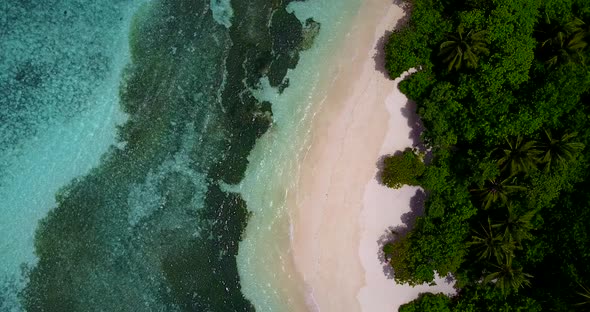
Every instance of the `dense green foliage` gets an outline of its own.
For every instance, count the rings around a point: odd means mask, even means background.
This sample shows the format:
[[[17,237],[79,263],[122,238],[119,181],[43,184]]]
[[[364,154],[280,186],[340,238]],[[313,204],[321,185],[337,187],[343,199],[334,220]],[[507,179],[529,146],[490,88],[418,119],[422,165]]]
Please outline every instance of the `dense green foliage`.
[[[418,103],[418,112],[426,128],[421,139],[433,151],[433,159],[417,182],[429,193],[424,216],[418,218],[414,229],[385,248],[397,281],[414,285],[432,281],[436,271],[442,276],[453,274],[459,293],[448,300],[440,296],[424,296],[403,307],[399,311],[517,311],[569,311],[589,306],[590,266],[590,182],[588,148],[590,144],[590,70],[584,64],[590,55],[590,1],[580,0],[412,0],[409,23],[393,33],[386,47],[387,69],[393,79],[412,67],[419,70],[400,83],[400,89],[410,98]]]
[[[450,299],[446,295],[442,294],[437,294],[425,293],[420,295],[420,299],[414,304],[407,304],[400,307],[399,311],[402,312],[450,312],[449,303],[450,305]]]
[[[399,188],[403,185],[419,185],[418,178],[425,172],[425,166],[420,156],[415,153],[412,149],[407,149],[401,153],[385,157],[383,164],[384,166],[381,176],[383,183],[389,187],[394,188]]]

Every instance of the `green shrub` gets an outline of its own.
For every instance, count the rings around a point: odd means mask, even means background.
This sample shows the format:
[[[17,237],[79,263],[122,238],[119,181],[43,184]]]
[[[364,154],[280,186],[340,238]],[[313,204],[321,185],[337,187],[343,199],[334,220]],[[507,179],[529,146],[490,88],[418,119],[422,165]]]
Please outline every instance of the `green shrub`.
[[[428,293],[421,293],[418,298],[411,302],[403,305],[399,308],[399,312],[449,312],[451,311],[450,307],[451,301],[449,297],[441,293],[436,294]]]
[[[417,99],[421,99],[428,92],[430,87],[435,83],[435,77],[430,71],[421,70],[415,73],[414,73],[403,80],[399,83],[399,88],[401,92],[405,94],[408,98],[412,100]]]
[[[389,187],[396,189],[404,185],[419,185],[418,178],[425,172],[425,166],[420,155],[417,155],[412,149],[408,148],[403,152],[386,157],[384,161],[384,168],[381,177],[384,184]]]

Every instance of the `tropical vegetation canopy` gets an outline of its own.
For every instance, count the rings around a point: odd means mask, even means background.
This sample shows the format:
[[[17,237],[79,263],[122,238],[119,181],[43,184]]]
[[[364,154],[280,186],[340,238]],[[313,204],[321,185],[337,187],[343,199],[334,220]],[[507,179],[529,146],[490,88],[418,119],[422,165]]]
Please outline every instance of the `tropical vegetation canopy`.
[[[384,250],[394,271],[396,281],[413,285],[432,282],[435,272],[442,276],[452,275],[456,281],[457,295],[425,294],[401,307],[399,311],[582,311],[590,306],[590,153],[590,69],[586,64],[590,54],[590,0],[408,0],[409,21],[392,34],[385,48],[387,70],[393,79],[412,68],[419,70],[400,83],[400,89],[418,105],[417,111],[426,127],[421,140],[432,153],[432,160],[419,174],[405,173],[429,193],[425,206],[425,213],[408,234],[387,245]],[[408,184],[408,178],[397,183]]]

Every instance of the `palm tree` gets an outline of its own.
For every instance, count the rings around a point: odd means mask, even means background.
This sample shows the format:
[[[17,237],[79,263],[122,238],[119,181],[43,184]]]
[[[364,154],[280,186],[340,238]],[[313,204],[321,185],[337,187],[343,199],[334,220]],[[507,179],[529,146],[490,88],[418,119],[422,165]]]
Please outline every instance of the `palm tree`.
[[[582,51],[587,45],[585,40],[586,34],[582,32],[579,32],[568,37],[564,44],[560,46],[556,46],[554,51],[551,56],[546,62],[550,68],[560,63],[562,64],[577,63],[584,63]]]
[[[572,62],[583,62],[582,54],[582,50],[586,48],[587,44],[585,38],[587,34],[582,27],[586,24],[578,18],[577,18],[563,25],[561,25],[554,23],[546,15],[544,26],[545,30],[541,30],[540,32],[544,39],[541,43],[541,47],[547,49],[550,55],[546,62],[551,67],[560,63],[566,64]]]
[[[492,225],[492,228],[498,228],[503,234],[504,239],[510,240],[520,245],[523,239],[532,239],[530,232],[533,228],[533,226],[531,222],[536,213],[534,210],[520,215],[515,213],[512,205],[508,204],[507,207],[507,214],[505,219],[496,224]]]
[[[478,55],[483,53],[485,54],[489,53],[485,36],[487,32],[482,30],[477,32],[470,30],[466,35],[460,27],[456,35],[450,35],[447,41],[443,42],[440,46],[440,50],[438,55],[443,57],[443,63],[447,63],[449,71],[460,69],[464,62],[468,68],[476,68],[478,60]]]
[[[500,149],[502,156],[498,161],[498,164],[503,172],[509,169],[511,176],[521,172],[527,173],[536,168],[536,165],[539,161],[538,156],[540,152],[535,147],[535,141],[526,141],[520,136],[519,136],[512,140],[506,139],[507,147]]]
[[[576,33],[583,32],[584,30],[583,28],[585,24],[581,19],[575,18],[571,21],[565,24],[559,24],[549,19],[548,15],[545,15],[544,24],[542,25],[544,29],[540,29],[541,36],[546,37],[541,43],[542,46],[563,46],[569,36]]]
[[[583,290],[576,293],[583,297],[582,301],[574,305],[579,306],[581,306],[590,305],[590,289],[579,283],[578,284],[582,289]]]
[[[497,179],[489,179],[481,188],[474,190],[475,194],[479,197],[482,202],[483,209],[488,209],[494,202],[500,201],[506,205],[508,199],[508,195],[513,192],[526,190],[526,188],[524,187],[512,184],[514,181],[514,177],[509,177],[501,181]]]
[[[550,130],[545,130],[546,140],[537,146],[543,153],[543,157],[541,158],[541,162],[545,163],[545,170],[548,171],[557,164],[558,166],[562,166],[574,158],[578,152],[585,148],[584,144],[577,142],[570,142],[572,138],[576,137],[577,133],[566,133],[559,138],[554,138],[552,135]]]
[[[522,287],[526,286],[530,286],[529,278],[532,278],[532,275],[523,272],[521,267],[517,268],[513,267],[512,262],[512,258],[507,258],[505,262],[499,265],[491,265],[497,270],[487,275],[484,279],[484,283],[494,282],[496,286],[501,289],[502,293],[506,294],[510,290],[517,290]]]
[[[505,239],[502,235],[498,235],[494,233],[489,218],[487,228],[481,225],[483,231],[481,233],[475,232],[476,235],[472,236],[472,241],[468,243],[468,247],[473,247],[477,254],[479,260],[488,260],[493,257],[495,258],[498,263],[507,258],[511,258],[515,246],[513,241]]]

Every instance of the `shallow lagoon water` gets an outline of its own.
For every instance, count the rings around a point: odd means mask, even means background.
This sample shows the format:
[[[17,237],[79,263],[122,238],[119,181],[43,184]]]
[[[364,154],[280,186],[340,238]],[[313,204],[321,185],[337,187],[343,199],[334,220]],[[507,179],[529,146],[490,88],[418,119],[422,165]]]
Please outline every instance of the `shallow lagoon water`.
[[[271,190],[270,197],[253,198],[266,190],[267,183],[252,184],[253,172],[279,170],[283,173],[271,178],[281,182],[294,164],[281,154],[260,155],[261,149],[295,151],[302,149],[310,103],[295,94],[311,94],[317,81],[316,66],[327,55],[331,38],[343,28],[357,1],[322,1],[314,3],[283,1],[168,0],[134,1],[113,0],[91,1],[80,0],[39,2],[9,0],[0,6],[0,50],[4,52],[0,64],[0,193],[2,197],[0,227],[0,310],[5,311],[211,311],[290,310],[289,289],[295,289],[287,277],[285,291],[271,292],[268,276],[247,264],[252,253],[240,252],[240,277],[236,261],[239,242],[249,217],[252,223],[242,247],[255,253],[273,249],[276,255],[284,245],[261,234],[262,240],[252,240],[251,229],[270,228],[289,239],[280,199],[274,201],[277,189]],[[311,16],[322,24],[315,46],[303,53],[300,67],[284,76],[299,63],[305,35],[304,21]],[[249,155],[258,137],[275,121],[250,158],[249,172],[245,172]],[[270,199],[272,204],[257,204]],[[267,89],[259,81],[267,81]]]
[[[55,204],[55,193],[75,178],[83,175],[99,164],[102,156],[116,140],[116,125],[124,122],[126,115],[120,110],[118,93],[121,72],[129,60],[128,45],[128,24],[139,3],[107,2],[89,7],[83,11],[70,9],[84,4],[76,1],[40,5],[33,2],[9,1],[1,5],[2,31],[0,38],[0,49],[2,53],[0,64],[0,184],[1,211],[3,216],[0,220],[0,296],[7,297],[0,302],[3,311],[20,308],[15,292],[24,285],[22,266],[34,266],[37,260],[34,254],[34,234],[38,223]]]
[[[330,64],[330,57],[346,38],[346,34],[350,29],[352,20],[360,5],[360,0],[292,2],[286,10],[292,12],[303,22],[310,18],[321,24],[321,30],[311,49],[302,52],[299,64],[286,75],[292,85],[282,93],[271,87],[266,79],[261,80],[262,88],[256,93],[258,97],[273,104],[273,125],[258,141],[249,157],[250,162],[244,178],[238,186],[232,188],[240,193],[253,213],[245,232],[245,238],[240,244],[240,251],[238,255],[238,264],[243,290],[246,296],[254,305],[257,311],[302,311],[314,306],[311,290],[306,286],[294,267],[290,245],[290,212],[286,207],[287,196],[296,190],[299,160],[305,156],[309,143],[310,135],[310,124],[321,105],[321,100],[331,80],[326,73],[334,75],[338,74]]]

